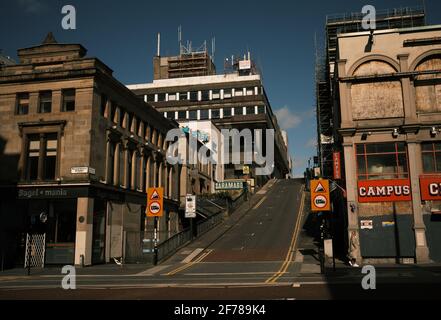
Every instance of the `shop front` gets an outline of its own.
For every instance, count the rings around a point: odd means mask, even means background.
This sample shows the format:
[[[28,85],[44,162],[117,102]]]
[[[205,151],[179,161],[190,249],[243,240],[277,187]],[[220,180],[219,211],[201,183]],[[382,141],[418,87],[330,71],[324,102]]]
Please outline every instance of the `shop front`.
[[[415,259],[415,238],[413,227],[412,191],[408,165],[408,156],[406,144],[402,142],[397,143],[360,144],[356,146],[357,170],[357,191],[359,211],[360,240],[361,256],[365,259],[388,259],[401,262],[405,259]]]

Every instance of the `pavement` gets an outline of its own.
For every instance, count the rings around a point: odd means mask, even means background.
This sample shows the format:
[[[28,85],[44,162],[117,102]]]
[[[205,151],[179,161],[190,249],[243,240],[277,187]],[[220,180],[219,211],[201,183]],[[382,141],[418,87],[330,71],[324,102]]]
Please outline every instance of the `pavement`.
[[[368,298],[391,297],[391,293],[396,291],[395,297],[423,297],[438,289],[441,282],[441,266],[389,265],[376,266],[377,291],[369,294],[360,287],[364,276],[359,268],[352,268],[337,260],[336,270],[328,268],[325,274],[321,274],[317,253],[317,245],[305,226],[309,213],[304,187],[300,180],[272,180],[247,202],[242,205],[223,223],[180,250],[174,255],[157,266],[143,265],[104,265],[76,269],[76,290],[61,290],[61,281],[65,275],[61,274],[61,268],[33,269],[31,276],[27,276],[24,269],[15,269],[0,273],[0,299],[187,299],[309,299]]]

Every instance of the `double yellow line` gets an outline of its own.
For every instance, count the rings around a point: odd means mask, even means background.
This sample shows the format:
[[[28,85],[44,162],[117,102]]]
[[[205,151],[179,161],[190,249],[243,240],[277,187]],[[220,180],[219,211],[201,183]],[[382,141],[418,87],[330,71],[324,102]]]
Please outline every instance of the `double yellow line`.
[[[295,226],[294,231],[288,251],[287,255],[280,269],[276,273],[266,280],[265,284],[271,284],[276,283],[279,278],[284,274],[285,274],[293,258],[295,251],[297,241],[297,237],[301,224],[303,216],[303,211],[304,207],[305,199],[304,187],[302,187],[302,198],[297,221]]]
[[[207,250],[207,251],[200,256],[200,257],[195,260],[184,265],[166,274],[166,276],[172,276],[180,272],[185,270],[198,263],[199,263],[209,255],[214,250]]]

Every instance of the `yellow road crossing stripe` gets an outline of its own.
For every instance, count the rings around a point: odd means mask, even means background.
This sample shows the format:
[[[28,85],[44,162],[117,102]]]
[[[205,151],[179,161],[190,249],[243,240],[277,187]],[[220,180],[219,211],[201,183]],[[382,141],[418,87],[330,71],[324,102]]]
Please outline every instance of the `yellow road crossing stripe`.
[[[198,258],[192,262],[190,262],[166,274],[166,276],[171,276],[176,274],[187,269],[196,264],[200,262],[208,256],[214,250],[208,250],[208,251],[204,253]]]
[[[297,236],[301,225],[301,223],[303,216],[303,211],[304,207],[305,199],[304,187],[302,186],[301,192],[302,194],[302,198],[297,221],[294,230],[289,249],[285,260],[280,269],[274,274],[269,278],[267,279],[265,283],[269,284],[270,283],[274,283],[284,274],[285,274],[292,260],[295,250],[297,240]]]

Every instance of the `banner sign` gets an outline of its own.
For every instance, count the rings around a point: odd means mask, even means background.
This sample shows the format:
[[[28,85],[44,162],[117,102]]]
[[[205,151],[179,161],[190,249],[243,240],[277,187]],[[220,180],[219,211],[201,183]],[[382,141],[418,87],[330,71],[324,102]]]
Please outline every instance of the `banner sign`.
[[[421,176],[420,181],[421,197],[423,201],[437,201],[441,200],[441,176]]]
[[[333,155],[333,172],[334,180],[341,180],[341,156],[340,152],[334,152]]]
[[[411,189],[411,185],[409,179],[397,179],[395,180],[367,180],[358,182],[358,197],[360,203],[381,202],[410,201],[412,201]]]

